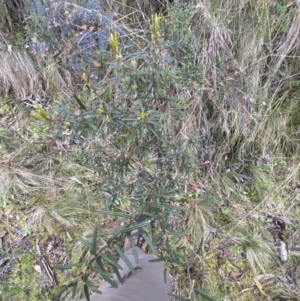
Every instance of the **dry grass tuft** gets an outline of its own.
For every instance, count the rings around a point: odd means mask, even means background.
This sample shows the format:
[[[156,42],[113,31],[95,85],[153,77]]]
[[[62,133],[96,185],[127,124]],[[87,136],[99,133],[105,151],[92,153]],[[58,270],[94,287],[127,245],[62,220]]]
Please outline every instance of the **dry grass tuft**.
[[[28,95],[34,93],[42,88],[41,85],[41,79],[36,67],[35,63],[25,49],[21,49],[23,50],[12,48],[0,51],[0,79],[6,98],[11,90],[15,94],[18,99],[24,99]],[[11,47],[11,45],[7,45],[7,47]]]
[[[200,200],[190,200],[188,205],[188,209],[186,214],[187,220],[186,219],[187,227],[188,231],[192,238],[195,245],[199,245],[201,240],[204,238],[205,241],[209,240],[211,235],[211,229],[213,221],[213,216],[211,212],[211,208],[208,207],[202,204]]]
[[[244,253],[245,258],[248,262],[251,267],[256,271],[257,267],[261,272],[265,273],[268,268],[274,264],[275,259],[275,255],[274,248],[272,240],[268,241],[266,236],[261,235],[257,230],[252,231],[251,229],[247,228],[242,228],[239,232],[240,237],[234,237],[234,243],[241,248]]]

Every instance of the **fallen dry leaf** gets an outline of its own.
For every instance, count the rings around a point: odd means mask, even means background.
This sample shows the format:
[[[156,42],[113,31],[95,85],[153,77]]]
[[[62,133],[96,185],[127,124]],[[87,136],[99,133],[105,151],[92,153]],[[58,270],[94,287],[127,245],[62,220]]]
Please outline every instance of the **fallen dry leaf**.
[[[191,187],[196,188],[200,188],[201,186],[200,185],[195,183],[191,181],[188,182]]]
[[[276,283],[276,280],[274,279],[270,279],[272,280],[269,280],[265,282],[264,283],[264,287],[269,286],[270,286]]]
[[[263,290],[262,287],[261,283],[254,278],[253,277],[254,283],[255,281],[256,286],[260,292],[262,294],[266,296],[266,295]]]
[[[230,274],[230,278],[231,277],[235,279],[238,279],[239,280],[243,278],[244,274],[245,273],[240,272],[236,272],[232,271]]]
[[[34,268],[35,271],[41,274],[42,272],[40,265],[35,265]]]

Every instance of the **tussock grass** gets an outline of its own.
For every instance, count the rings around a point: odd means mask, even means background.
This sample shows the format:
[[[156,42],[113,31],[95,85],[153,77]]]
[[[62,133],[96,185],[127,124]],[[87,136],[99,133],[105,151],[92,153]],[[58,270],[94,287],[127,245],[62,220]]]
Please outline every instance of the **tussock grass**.
[[[0,80],[4,95],[6,98],[12,91],[18,100],[24,100],[31,95],[43,94],[45,90],[50,91],[55,95],[64,95],[70,97],[72,90],[72,85],[70,79],[70,74],[66,71],[63,72],[59,71],[57,64],[52,60],[44,61],[43,59],[38,61],[33,60],[30,54],[26,50],[17,48],[10,45],[5,45],[11,49],[1,50],[0,54],[1,64]]]
[[[240,237],[233,238],[233,240],[237,240],[233,243],[242,249],[244,253],[245,258],[253,269],[260,268],[261,272],[266,273],[266,269],[273,264],[275,260],[274,255],[274,248],[273,243],[271,237],[264,236],[260,233],[257,232],[257,229],[250,229],[246,227],[244,228],[240,228],[240,231],[236,231]]]
[[[41,88],[41,84],[40,77],[36,68],[34,62],[27,52],[26,50],[21,50],[13,48],[9,50],[1,50],[0,55],[1,64],[0,68],[1,70],[0,77],[4,92],[7,98],[10,88],[20,100],[33,92],[37,91]],[[8,48],[12,45],[7,45]]]
[[[210,207],[205,205],[198,200],[193,200],[189,200],[187,214],[187,220],[186,222],[188,231],[192,238],[195,245],[199,245],[202,239],[209,240],[211,233],[210,229],[213,225],[213,216]]]
[[[205,1],[201,3],[195,3],[196,16],[201,15],[202,27],[194,33],[203,37],[208,33],[209,37],[203,45],[200,58],[204,68],[204,86],[200,88],[206,92],[200,94],[205,105],[210,102],[211,111],[206,113],[206,118],[202,118],[203,135],[222,143],[221,149],[218,142],[218,152],[215,159],[216,165],[224,159],[225,154],[237,155],[242,159],[246,150],[249,152],[249,145],[264,152],[273,146],[273,149],[287,139],[285,118],[276,118],[277,113],[282,117],[282,109],[273,106],[277,101],[272,87],[277,68],[281,65],[289,50],[285,49],[280,56],[273,56],[273,52],[268,50],[264,45],[271,42],[273,37],[270,28],[272,9],[268,1],[237,3],[232,0],[218,4]],[[297,36],[297,14],[296,12],[289,34]],[[272,66],[268,65],[267,73],[262,74],[268,61],[271,57]],[[214,125],[210,129],[208,120],[212,120]],[[199,39],[193,39],[198,43]]]

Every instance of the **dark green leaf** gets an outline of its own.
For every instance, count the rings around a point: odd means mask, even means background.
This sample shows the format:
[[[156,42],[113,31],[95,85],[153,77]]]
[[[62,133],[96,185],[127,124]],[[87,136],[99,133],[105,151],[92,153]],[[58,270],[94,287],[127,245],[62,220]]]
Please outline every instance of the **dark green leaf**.
[[[97,264],[93,266],[90,268],[102,276],[104,280],[111,284],[111,286],[116,288],[118,286],[116,282],[112,279],[113,276],[112,275],[108,273],[103,270],[97,265]]]
[[[112,234],[113,236],[109,239],[107,240],[107,244],[110,244],[115,241],[116,238],[122,233],[121,230],[120,229],[122,229],[126,227],[124,224],[124,227],[118,229],[120,230],[120,231],[113,233]]]
[[[101,232],[97,235],[99,236],[114,235],[118,236],[117,235],[124,233],[128,233],[134,230],[139,229],[142,227],[147,226],[147,221],[144,222],[139,224],[138,224],[127,227],[126,226],[126,225],[121,227],[118,229],[113,231],[109,231]],[[91,237],[91,235],[87,235],[87,237]],[[109,240],[110,242],[112,241],[110,240]]]
[[[126,226],[125,225],[121,227],[112,231],[106,231],[98,233],[98,236],[104,236],[111,235],[116,237],[117,236],[122,233],[123,230]],[[87,237],[91,237],[91,235],[87,235]],[[111,240],[112,239],[108,240],[111,241]]]
[[[131,246],[131,250],[132,249],[135,260],[135,263],[138,264],[139,260],[138,252],[137,251],[133,237],[130,235],[128,235],[127,238]]]
[[[103,293],[97,289],[92,289],[93,292],[99,294],[99,295]]]
[[[87,108],[86,107],[80,98],[75,94],[74,95],[75,99],[79,105],[81,109],[85,110],[86,112],[87,110]]]
[[[109,262],[110,264],[114,266],[118,269],[122,270],[122,267],[116,262],[115,261],[112,257],[111,259],[110,257],[103,254],[101,254],[101,257],[105,260]]]
[[[74,264],[70,264],[62,265],[60,264],[53,267],[56,269],[64,270],[71,269],[74,267],[82,267],[83,265],[83,263],[76,263]]]
[[[164,272],[164,283],[167,283],[167,275],[168,271],[165,267]]]
[[[212,301],[218,301],[201,290],[200,289],[196,289],[195,287],[194,291],[195,293],[200,295],[206,299]]]
[[[196,254],[198,254],[202,253],[203,243],[204,243],[204,239],[203,236],[200,242],[200,244],[196,252]]]
[[[134,270],[134,266],[133,268],[132,264],[127,257],[116,243],[114,246],[117,251],[122,259],[128,267],[133,273]]]
[[[98,256],[96,259],[96,263],[101,270],[105,271],[105,269],[103,265],[101,256]]]
[[[153,254],[156,255],[157,253],[157,251],[153,244],[151,240],[146,233],[146,232],[141,229],[140,232],[141,230],[141,234],[144,238],[149,246],[152,250]]]
[[[150,222],[145,220],[144,222],[139,223],[135,225],[133,225],[123,229],[122,232],[123,233],[129,233],[133,231],[141,228],[147,226],[147,224]]]
[[[84,287],[84,293],[87,300],[88,301],[90,301],[90,298],[88,286],[85,284]]]
[[[179,238],[185,236],[190,232],[188,231],[182,232],[168,231],[168,234],[174,236],[174,237]]]
[[[71,299],[74,299],[76,295],[77,289],[77,282],[75,282],[73,286]]]
[[[93,235],[93,239],[91,251],[92,254],[95,255],[97,251],[97,240],[98,228],[98,224],[96,224]]]
[[[92,243],[91,242],[84,239],[82,238],[77,239],[83,244],[89,248],[90,249],[92,249]]]
[[[120,283],[123,283],[123,280],[120,274],[120,270],[124,270],[123,269],[118,263],[116,263],[112,255],[110,250],[106,250],[107,259],[108,257],[110,260],[110,264],[111,262],[114,271]],[[103,258],[103,253],[102,256]]]
[[[86,285],[90,288],[93,289],[97,289],[97,286],[89,280],[87,276],[85,275],[84,274],[81,278],[81,279],[84,283]]]
[[[72,285],[73,284],[68,284],[70,285],[64,285],[62,289],[56,294],[54,298],[55,300],[60,298],[63,294],[63,293],[69,289]]]
[[[129,219],[133,216],[131,214],[121,213],[123,212],[112,211],[98,210],[100,211],[95,211],[97,212],[104,215],[109,215],[122,217],[128,219]]]
[[[153,208],[157,208],[161,209],[163,208],[171,210],[182,211],[186,211],[186,209],[181,207],[172,205],[167,203],[159,203],[161,204],[154,203],[150,203],[152,204],[148,204]]]
[[[96,263],[95,265],[90,267],[90,268],[99,274],[104,277],[109,277],[110,279],[111,274],[100,268],[98,264]]]
[[[165,260],[162,258],[157,258],[149,260],[149,262],[161,262]]]
[[[123,283],[123,280],[120,274],[120,273],[119,269],[114,266],[113,267],[114,271],[118,279],[121,284]]]
[[[153,128],[151,126],[147,126],[147,129],[152,132],[157,139],[160,140],[162,139],[161,135],[157,132],[155,132]]]

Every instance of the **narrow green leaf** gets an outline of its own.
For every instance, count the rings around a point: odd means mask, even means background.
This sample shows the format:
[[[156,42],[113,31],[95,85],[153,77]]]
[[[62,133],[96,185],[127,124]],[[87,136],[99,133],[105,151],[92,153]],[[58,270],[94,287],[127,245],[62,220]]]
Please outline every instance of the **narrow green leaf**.
[[[126,225],[117,229],[113,231],[109,231],[101,232],[97,235],[99,236],[114,235],[118,236],[117,235],[124,233],[127,233],[141,228],[147,226],[147,221],[144,222],[139,224],[138,224],[127,227],[126,226]],[[91,237],[93,235],[87,235],[87,237]],[[112,239],[110,239],[107,243],[112,241]]]
[[[76,295],[77,290],[77,286],[78,284],[76,281],[73,286],[72,292],[72,296],[71,299],[74,299]]]
[[[150,203],[149,206],[153,207],[151,208],[156,208],[160,209],[164,208],[172,210],[181,211],[186,211],[186,209],[166,203],[159,203],[161,204],[154,203]]]
[[[111,265],[116,267],[116,268],[121,270],[123,269],[118,263],[114,261],[114,259],[107,256],[103,254],[101,254],[101,256],[104,260],[108,261]]]
[[[147,219],[153,219],[154,220],[157,216],[157,214],[155,213],[144,212],[143,215],[146,217],[150,217]]]
[[[149,221],[145,221],[138,224],[134,225],[133,225],[123,229],[122,232],[122,233],[126,233],[129,232],[129,233],[135,230],[139,229],[148,225]]]
[[[144,238],[148,244],[150,248],[151,248],[154,255],[158,254],[157,253],[157,251],[153,244],[151,240],[146,233],[146,232],[141,229],[140,228],[141,234]]]
[[[113,265],[113,269],[118,279],[121,284],[123,283],[123,280],[120,274],[119,269],[114,266]]]
[[[162,138],[161,138],[159,133],[157,133],[153,130],[151,126],[147,126],[147,129],[151,131],[155,136],[158,140],[162,140]]]
[[[195,287],[194,291],[195,293],[200,295],[206,299],[212,301],[218,301],[201,290],[200,289],[196,289]]]
[[[190,232],[188,231],[182,232],[168,231],[168,234],[174,236],[174,237],[179,238],[185,236]]]
[[[110,283],[111,286],[115,288],[119,287],[118,286],[118,285],[112,278],[102,275],[103,279],[109,283]]]
[[[112,211],[99,210],[95,212],[106,215],[109,215],[121,217],[128,219],[129,219],[133,216],[130,214],[128,214],[120,212]]]
[[[167,275],[168,271],[165,267],[164,272],[164,282],[166,285],[167,281]]]
[[[116,288],[117,287],[118,287],[117,283],[112,279],[112,275],[104,271],[96,264],[97,265],[95,265],[90,268],[96,272],[101,275],[104,280],[111,284],[111,286]]]
[[[100,258],[100,255],[96,260],[96,262],[94,266],[92,267],[91,268],[102,276],[104,280],[105,280],[109,283],[114,287],[117,287],[117,283],[112,279],[112,275],[110,273],[106,272],[102,262],[102,254]]]
[[[111,286],[116,288],[117,287],[118,287],[117,283],[113,280],[110,274],[104,273],[100,270],[95,268],[96,267],[91,268],[100,275],[101,275],[104,280],[111,284]]]
[[[128,239],[131,246],[132,251],[133,249],[133,254],[135,259],[135,263],[138,264],[139,260],[138,252],[137,251],[133,237],[130,235],[128,235],[127,238]]]
[[[133,273],[134,270],[134,266],[133,268],[132,264],[127,257],[116,243],[114,246],[117,251],[122,259],[128,267]]]
[[[198,256],[201,252],[202,254],[203,242],[204,244],[204,239],[203,236],[200,242],[200,244],[196,252],[197,255],[198,253]]]
[[[96,258],[96,262],[100,269],[104,271],[105,271],[105,269],[103,265],[101,256],[99,256]]]
[[[117,237],[122,233],[121,230],[122,229],[126,227],[126,225],[123,226],[125,227],[119,228],[119,231],[114,233],[112,233],[112,237],[111,238],[107,240],[107,244],[109,245],[113,242],[114,242]]]
[[[149,260],[149,262],[161,262],[165,260],[162,258],[157,258]]]
[[[54,298],[55,300],[60,298],[63,294],[63,293],[69,289],[72,285],[70,284],[68,285],[64,285],[62,289],[56,294]]]
[[[81,279],[84,283],[86,285],[90,288],[93,289],[97,289],[97,286],[89,280],[87,276],[85,275],[84,274],[81,278]]]
[[[84,285],[84,293],[87,300],[88,301],[90,301],[90,298],[88,286],[85,284]]]
[[[91,251],[91,254],[95,255],[97,251],[97,240],[98,228],[98,224],[96,224],[93,235],[93,239]]]
[[[98,294],[102,294],[102,292],[97,289],[92,289],[92,291]]]
[[[91,242],[84,239],[82,238],[77,239],[83,244],[89,248],[90,249],[92,249],[92,243]]]
[[[120,274],[120,270],[123,270],[123,268],[117,263],[115,261],[113,257],[113,256],[109,250],[106,250],[107,259],[108,258],[109,258],[112,265],[114,271],[117,276],[118,279],[120,283],[123,283],[123,280]],[[103,254],[102,255],[103,257]]]
[[[56,269],[64,270],[71,269],[74,267],[82,267],[83,265],[83,263],[76,263],[74,264],[70,264],[62,265],[60,264],[53,267]]]
[[[90,268],[96,272],[104,277],[110,277],[111,275],[111,274],[107,272],[100,268],[98,264],[96,262],[95,265],[90,267]]]
[[[80,98],[75,94],[74,95],[75,99],[79,105],[81,109],[85,110],[86,112],[87,110],[87,108],[86,107]]]

